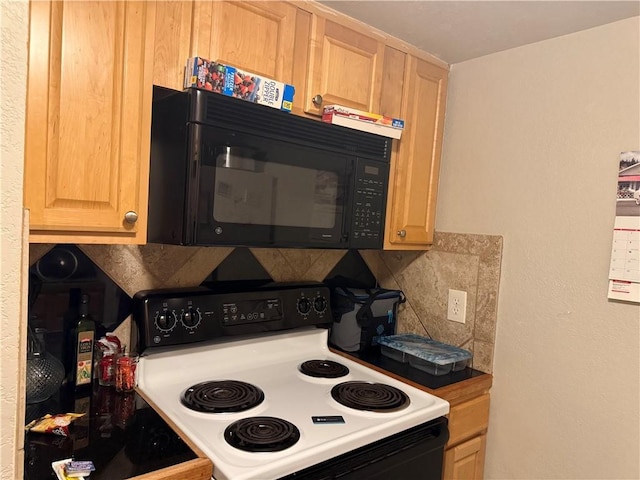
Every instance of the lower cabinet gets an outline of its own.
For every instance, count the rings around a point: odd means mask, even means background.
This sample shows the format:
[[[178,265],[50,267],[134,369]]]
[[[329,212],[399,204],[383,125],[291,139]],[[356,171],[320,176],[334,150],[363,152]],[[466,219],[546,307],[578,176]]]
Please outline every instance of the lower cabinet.
[[[489,412],[489,394],[485,393],[465,402],[452,406],[449,415],[449,422],[450,438],[445,450],[443,479],[448,480],[471,480],[483,478],[484,463],[486,444],[486,434],[488,426]]]
[[[486,434],[481,434],[454,447],[447,449],[445,454],[444,471],[444,478],[453,480],[474,479],[483,479],[483,473],[486,443]]]

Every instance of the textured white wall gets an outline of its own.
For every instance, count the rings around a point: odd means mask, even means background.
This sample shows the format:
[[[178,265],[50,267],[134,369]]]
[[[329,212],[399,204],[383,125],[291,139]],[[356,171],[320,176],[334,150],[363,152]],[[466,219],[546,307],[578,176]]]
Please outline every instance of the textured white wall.
[[[604,26],[454,65],[451,75],[436,226],[439,231],[504,235],[504,245],[486,471],[486,478],[640,479],[640,328],[640,306],[607,301],[607,279],[615,211],[615,199],[619,151],[640,149],[640,16]]]
[[[24,1],[2,1],[0,5],[0,96],[1,100],[0,121],[0,201],[1,259],[0,302],[1,307],[0,332],[0,479],[17,478],[15,472],[22,470],[16,459],[16,426],[24,420],[15,418],[19,395],[18,386],[20,340],[22,223],[23,164],[28,22],[28,4]]]

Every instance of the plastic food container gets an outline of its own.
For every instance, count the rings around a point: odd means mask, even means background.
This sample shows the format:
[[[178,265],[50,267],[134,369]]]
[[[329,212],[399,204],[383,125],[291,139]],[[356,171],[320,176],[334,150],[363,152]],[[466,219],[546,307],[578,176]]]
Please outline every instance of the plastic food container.
[[[472,358],[472,353],[467,350],[413,334],[403,334],[382,337],[378,340],[381,346],[381,353],[388,357],[401,362],[408,363],[413,367],[433,375],[444,375],[452,371],[458,371],[464,369]]]
[[[391,358],[395,360],[406,364],[409,360],[409,355],[405,352],[385,345],[381,345],[381,353],[387,357]]]

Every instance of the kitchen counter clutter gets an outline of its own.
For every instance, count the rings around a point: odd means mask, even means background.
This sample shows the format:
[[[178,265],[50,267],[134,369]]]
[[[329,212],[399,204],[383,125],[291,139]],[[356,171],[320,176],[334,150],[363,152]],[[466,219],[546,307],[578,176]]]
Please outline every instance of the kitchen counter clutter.
[[[138,393],[118,393],[114,388],[96,386],[89,396],[80,398],[67,389],[62,389],[47,401],[27,406],[27,422],[48,413],[73,412],[80,409],[88,413],[71,423],[69,436],[27,432],[25,438],[24,480],[56,479],[51,463],[62,459],[91,460],[95,466],[95,471],[90,474],[90,480],[122,480],[135,477],[140,480],[159,480],[175,478],[203,479],[210,478],[211,465],[208,460],[200,458],[171,428]]]

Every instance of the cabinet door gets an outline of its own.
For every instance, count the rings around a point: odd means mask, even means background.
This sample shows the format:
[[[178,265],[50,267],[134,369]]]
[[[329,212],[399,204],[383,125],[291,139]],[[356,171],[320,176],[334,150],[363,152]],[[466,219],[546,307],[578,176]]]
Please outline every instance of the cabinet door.
[[[338,104],[376,113],[379,111],[381,80],[385,44],[378,40],[317,15],[313,15],[312,32],[307,91],[304,100],[304,110],[308,113],[320,115],[325,105]]]
[[[31,242],[142,243],[146,241],[146,223],[152,83],[153,25],[155,4],[151,2],[120,2],[39,1],[31,3],[31,9],[25,157],[25,206],[31,210]]]
[[[488,427],[490,406],[490,397],[488,393],[485,393],[465,402],[452,406],[450,410],[449,419],[449,430],[450,436],[448,445],[455,445],[475,435],[486,432]]]
[[[292,83],[293,58],[291,54],[294,44],[296,10],[295,6],[282,2],[246,1],[194,1],[191,54],[227,64],[286,83]]]
[[[390,186],[385,238],[385,249],[423,249],[432,243],[433,239],[438,181],[442,143],[448,70],[409,55],[405,75],[405,90],[403,94],[402,109],[406,127],[400,140],[397,160],[394,166],[395,174],[393,182]]]
[[[192,14],[195,6],[192,1],[161,0],[157,2],[156,9],[153,73],[153,84],[182,91],[184,82],[184,70],[187,60],[191,55]]]
[[[446,451],[444,461],[444,471],[443,476],[444,480],[481,480],[483,476],[484,462],[486,446],[486,434],[482,434]]]

